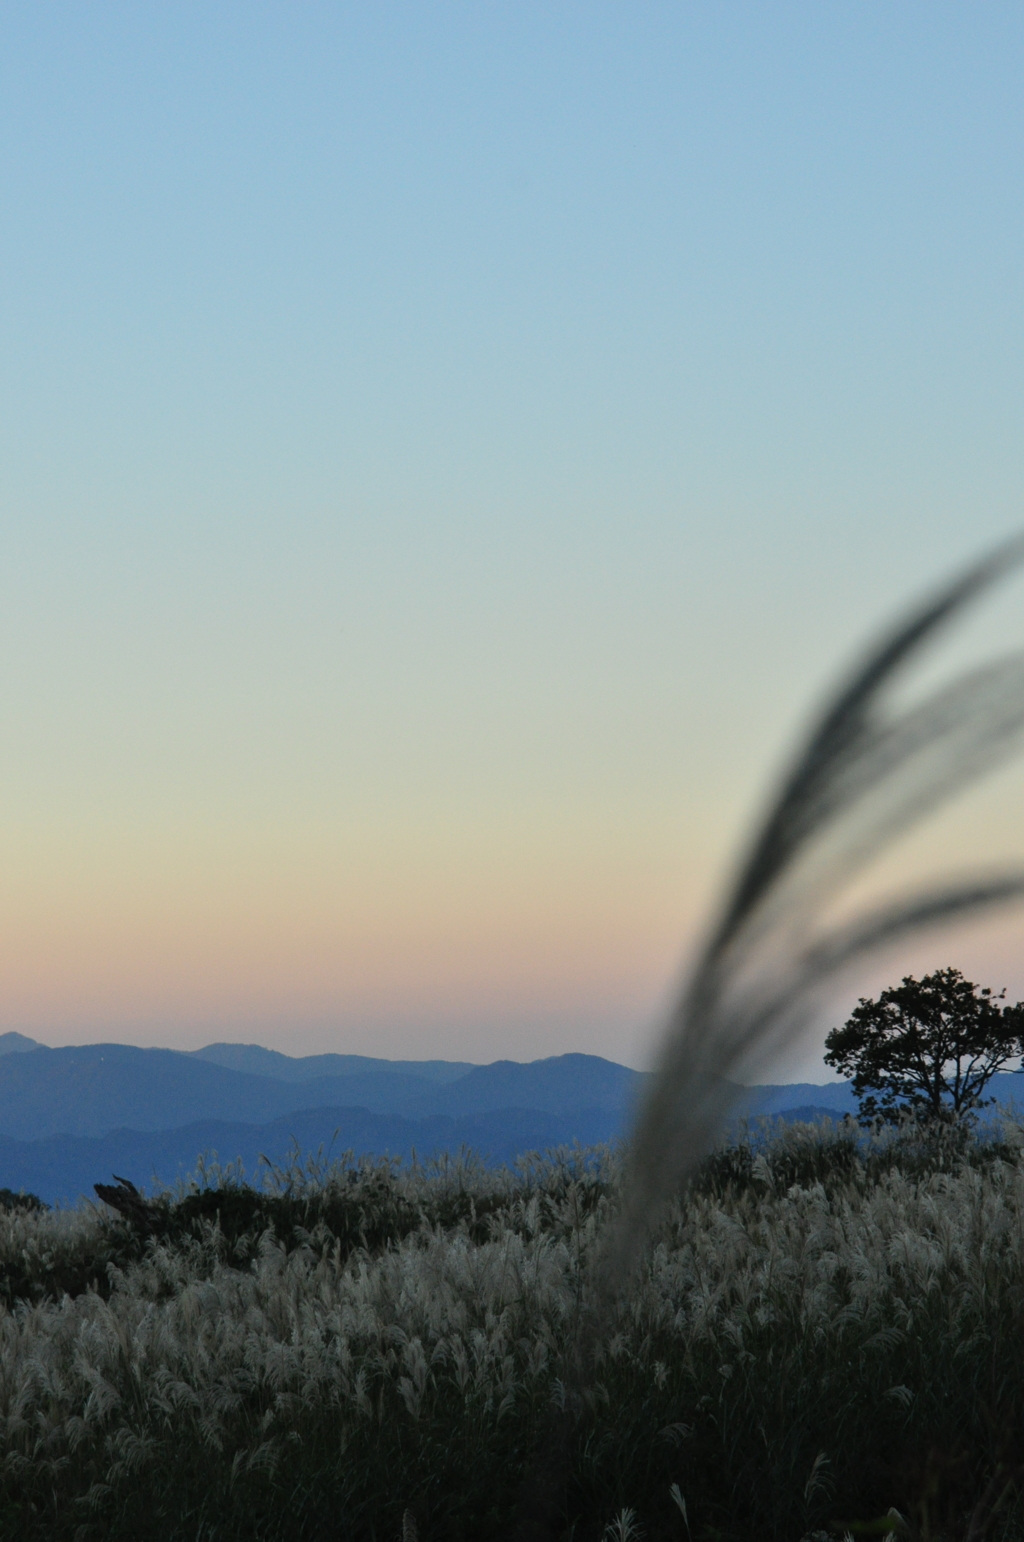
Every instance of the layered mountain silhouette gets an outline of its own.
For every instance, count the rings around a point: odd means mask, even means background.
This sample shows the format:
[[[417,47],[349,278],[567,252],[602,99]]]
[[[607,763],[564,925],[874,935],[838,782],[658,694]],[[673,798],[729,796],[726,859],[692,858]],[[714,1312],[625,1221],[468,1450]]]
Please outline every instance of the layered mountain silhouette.
[[[511,1161],[523,1153],[569,1144],[613,1141],[623,1135],[642,1078],[639,1073],[594,1056],[568,1055],[533,1063],[497,1062],[487,1067],[446,1061],[404,1062],[345,1055],[290,1057],[257,1045],[215,1044],[193,1053],[108,1044],[51,1049],[17,1034],[0,1035],[0,1186],[31,1191],[48,1200],[72,1200],[115,1171],[142,1186],[175,1182],[195,1171],[199,1157],[241,1164],[250,1176],[262,1159],[279,1166],[317,1151],[424,1158],[468,1148],[490,1161]]]
[[[500,1061],[490,1066],[456,1067],[453,1080],[415,1074],[405,1069],[381,1069],[382,1062],[368,1061],[369,1069],[337,1075],[280,1078],[227,1067],[200,1053],[101,1044],[57,1049],[39,1047],[0,1059],[0,1133],[24,1140],[55,1134],[100,1135],[122,1126],[143,1132],[168,1129],[202,1120],[221,1119],[250,1124],[270,1123],[290,1113],[312,1108],[355,1108],[412,1119],[485,1113],[514,1106],[567,1114],[583,1108],[604,1108],[626,1115],[641,1074],[591,1055],[569,1055],[527,1064]],[[356,1063],[359,1057],[337,1057]]]
[[[644,1074],[594,1055],[568,1054],[527,1063],[499,1061],[483,1066],[447,1061],[392,1061],[352,1055],[293,1057],[255,1045],[213,1044],[193,1052],[104,1044],[52,1049],[17,1033],[0,1034],[0,1187],[30,1191],[49,1201],[73,1201],[115,1171],[142,1186],[174,1183],[194,1172],[200,1157],[240,1163],[251,1177],[262,1158],[279,1167],[313,1153],[429,1158],[469,1148],[488,1161],[510,1162],[527,1153],[570,1144],[612,1142],[625,1136],[644,1082]],[[841,1117],[857,1106],[848,1082],[744,1088],[737,1116],[799,1118]],[[1018,1077],[998,1076],[991,1089],[1002,1102],[1024,1101]]]

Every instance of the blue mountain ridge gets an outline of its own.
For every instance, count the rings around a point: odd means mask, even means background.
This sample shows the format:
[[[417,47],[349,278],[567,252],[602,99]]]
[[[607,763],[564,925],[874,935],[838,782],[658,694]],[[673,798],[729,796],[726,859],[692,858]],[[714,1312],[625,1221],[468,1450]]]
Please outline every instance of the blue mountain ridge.
[[[377,1113],[413,1118],[475,1114],[508,1107],[531,1107],[561,1113],[577,1107],[604,1107],[626,1112],[641,1081],[641,1074],[593,1056],[571,1055],[525,1065],[509,1062],[471,1068],[455,1081],[445,1083],[399,1071],[370,1070],[354,1076],[312,1076],[304,1080],[282,1080],[233,1069],[179,1051],[103,1044],[55,1049],[41,1047],[0,1057],[0,1133],[25,1141],[49,1135],[101,1135],[119,1127],[145,1131],[177,1128],[204,1118],[261,1125],[310,1107],[363,1107]]]
[[[286,1081],[303,1082],[318,1078],[379,1073],[387,1075],[409,1074],[430,1082],[442,1083],[452,1081],[474,1069],[473,1063],[440,1060],[418,1061],[395,1061],[352,1054],[327,1053],[300,1057],[295,1057],[254,1044],[215,1043],[190,1053],[196,1058],[230,1069]],[[24,1040],[25,1047],[33,1046],[33,1041]]]
[[[116,1171],[143,1186],[174,1182],[194,1171],[200,1155],[217,1152],[222,1163],[239,1159],[251,1175],[262,1155],[279,1165],[324,1146],[332,1152],[424,1158],[469,1146],[489,1161],[509,1161],[525,1153],[573,1143],[592,1144],[625,1138],[646,1079],[644,1074],[594,1055],[569,1054],[527,1063],[499,1061],[483,1067],[447,1061],[397,1062],[351,1055],[288,1056],[253,1045],[215,1044],[193,1053],[110,1044],[49,1049],[19,1034],[0,1034],[0,1186],[34,1192],[48,1200],[73,1200]],[[748,1086],[737,1097],[735,1119],[841,1117],[857,1108],[849,1083]],[[1006,1073],[994,1078],[991,1091],[1002,1105],[1024,1107],[1024,1081]]]

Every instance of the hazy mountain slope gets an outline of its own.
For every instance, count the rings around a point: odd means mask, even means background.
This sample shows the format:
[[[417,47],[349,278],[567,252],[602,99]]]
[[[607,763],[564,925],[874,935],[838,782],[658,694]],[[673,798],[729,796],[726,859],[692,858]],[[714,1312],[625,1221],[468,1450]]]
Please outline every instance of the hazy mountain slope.
[[[559,1111],[575,1108],[606,1108],[623,1114],[630,1109],[644,1079],[643,1074],[594,1055],[568,1054],[527,1063],[500,1061],[474,1068],[456,1081],[423,1092],[408,1104],[406,1112],[423,1117],[429,1114],[456,1116],[509,1107]]]
[[[0,1056],[27,1051],[42,1047],[38,1042],[17,1032],[11,1031],[0,1034]]]
[[[98,1045],[60,1049],[36,1049],[24,1054],[9,1054],[0,1061],[0,1133],[25,1140],[51,1134],[99,1135],[122,1126],[138,1130],[171,1129],[202,1118],[229,1119],[264,1124],[297,1109],[313,1106],[372,1106],[388,1113],[429,1086],[424,1080],[399,1074],[376,1073],[372,1076],[324,1078],[298,1083],[275,1080],[225,1068],[180,1052],[115,1045]]]
[[[849,1082],[835,1082],[823,1085],[807,1083],[754,1086],[746,1089],[738,1104],[740,1114],[752,1117],[775,1115],[794,1118],[797,1110],[812,1107],[822,1116],[826,1114],[836,1117],[857,1113],[858,1101]],[[997,1106],[1009,1110],[1015,1107],[1024,1112],[1024,1074],[1004,1072],[994,1075],[986,1090],[986,1098],[994,1099]]]
[[[177,1128],[201,1118],[262,1125],[297,1110],[312,1107],[362,1107],[376,1113],[413,1118],[441,1115],[454,1118],[513,1106],[560,1114],[580,1108],[607,1108],[622,1117],[640,1080],[637,1073],[592,1056],[570,1055],[524,1065],[507,1062],[475,1068],[457,1082],[441,1085],[397,1071],[375,1071],[353,1076],[284,1081],[231,1069],[182,1052],[115,1045],[97,1045],[60,1049],[38,1048],[24,1054],[10,1054],[0,1059],[0,1133],[23,1140],[54,1134],[97,1136],[118,1128],[146,1131]],[[466,1095],[458,1095],[464,1083],[469,1083]]]
[[[208,1046],[212,1053],[240,1050],[244,1064],[259,1064],[287,1072],[281,1076],[258,1075],[197,1054],[110,1044],[63,1048],[27,1047],[23,1035],[7,1035],[8,1051],[0,1040],[0,1134],[23,1141],[58,1135],[93,1137],[124,1129],[140,1132],[174,1131],[202,1120],[262,1127],[309,1108],[362,1109],[369,1116],[405,1120],[484,1120],[496,1110],[520,1109],[559,1117],[567,1131],[581,1111],[603,1110],[615,1119],[611,1128],[624,1131],[645,1082],[643,1074],[596,1056],[570,1054],[527,1063],[504,1061],[470,1068],[453,1080],[438,1080],[459,1068],[453,1062],[425,1062],[430,1076],[409,1073],[416,1062],[377,1062],[369,1057],[323,1056],[294,1059],[254,1046]],[[742,1090],[736,1104],[737,1117],[792,1116],[795,1109],[825,1110],[837,1116],[857,1111],[849,1083],[759,1085]],[[1001,1104],[1014,1103],[1024,1111],[1024,1078],[1006,1073],[992,1080],[991,1091]],[[308,1072],[337,1065],[361,1067],[357,1074],[322,1076]]]
[[[813,1106],[833,1112],[839,1116],[856,1112],[857,1102],[850,1083],[841,1081],[823,1085],[808,1083],[758,1085],[745,1089],[739,1103],[739,1112],[750,1117],[773,1115],[801,1106]]]
[[[332,1053],[299,1057],[294,1057],[253,1044],[214,1043],[191,1053],[194,1057],[232,1069],[284,1081],[298,1082],[327,1077],[355,1076],[376,1073],[393,1076],[404,1074],[439,1083],[455,1080],[475,1068],[472,1063],[439,1060],[417,1061],[395,1061],[364,1056]]]
[[[988,1096],[995,1098],[998,1105],[1024,1113],[1024,1075],[1004,1072],[993,1077],[987,1092]]]
[[[170,1184],[194,1171],[199,1153],[218,1153],[222,1164],[240,1158],[247,1173],[254,1174],[263,1154],[278,1164],[287,1163],[295,1141],[303,1155],[323,1146],[333,1158],[348,1151],[410,1157],[414,1150],[422,1161],[441,1151],[457,1152],[466,1146],[494,1162],[510,1162],[523,1153],[570,1144],[577,1139],[588,1145],[617,1139],[622,1122],[612,1110],[582,1110],[568,1117],[536,1110],[509,1109],[456,1119],[438,1116],[416,1121],[373,1114],[364,1109],[327,1109],[305,1110],[262,1126],[226,1121],[198,1121],[176,1130],[149,1132],[117,1130],[100,1137],[52,1136],[27,1142],[0,1136],[0,1186],[36,1193],[49,1202],[73,1202],[81,1195],[93,1197],[92,1184],[107,1181],[115,1173],[151,1189],[155,1176]]]

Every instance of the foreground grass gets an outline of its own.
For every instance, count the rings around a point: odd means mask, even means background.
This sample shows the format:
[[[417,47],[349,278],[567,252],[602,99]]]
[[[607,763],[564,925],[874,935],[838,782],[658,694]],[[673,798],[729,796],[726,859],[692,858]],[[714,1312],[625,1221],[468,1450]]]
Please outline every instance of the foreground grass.
[[[126,1218],[98,1210],[0,1213],[0,1537],[32,1539],[399,1539],[485,1539],[506,1534],[532,1473],[553,1474],[550,1536],[581,1542],[609,1535],[729,1542],[880,1533],[891,1526],[923,1539],[1024,1538],[1015,1482],[1024,1472],[1024,1170],[1018,1147],[903,1136],[864,1151],[851,1131],[802,1129],[715,1155],[665,1222],[581,1389],[568,1391],[567,1359],[588,1297],[588,1264],[616,1202],[617,1166],[610,1153],[574,1154],[497,1173],[468,1163],[405,1173],[379,1166],[285,1175],[260,1192],[220,1178]]]

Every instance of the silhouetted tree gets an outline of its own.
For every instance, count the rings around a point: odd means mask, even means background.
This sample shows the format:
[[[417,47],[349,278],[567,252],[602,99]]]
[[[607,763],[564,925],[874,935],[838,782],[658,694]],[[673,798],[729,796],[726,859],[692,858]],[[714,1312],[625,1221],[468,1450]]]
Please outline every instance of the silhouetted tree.
[[[1024,1002],[1004,1006],[1005,990],[996,994],[965,979],[959,969],[946,968],[917,980],[910,976],[874,1000],[863,998],[845,1025],[831,1030],[826,1039],[825,1061],[851,1079],[863,1121],[893,1116],[903,1109],[933,1118],[947,1118],[985,1105],[981,1095],[993,1074],[1024,1054]]]

